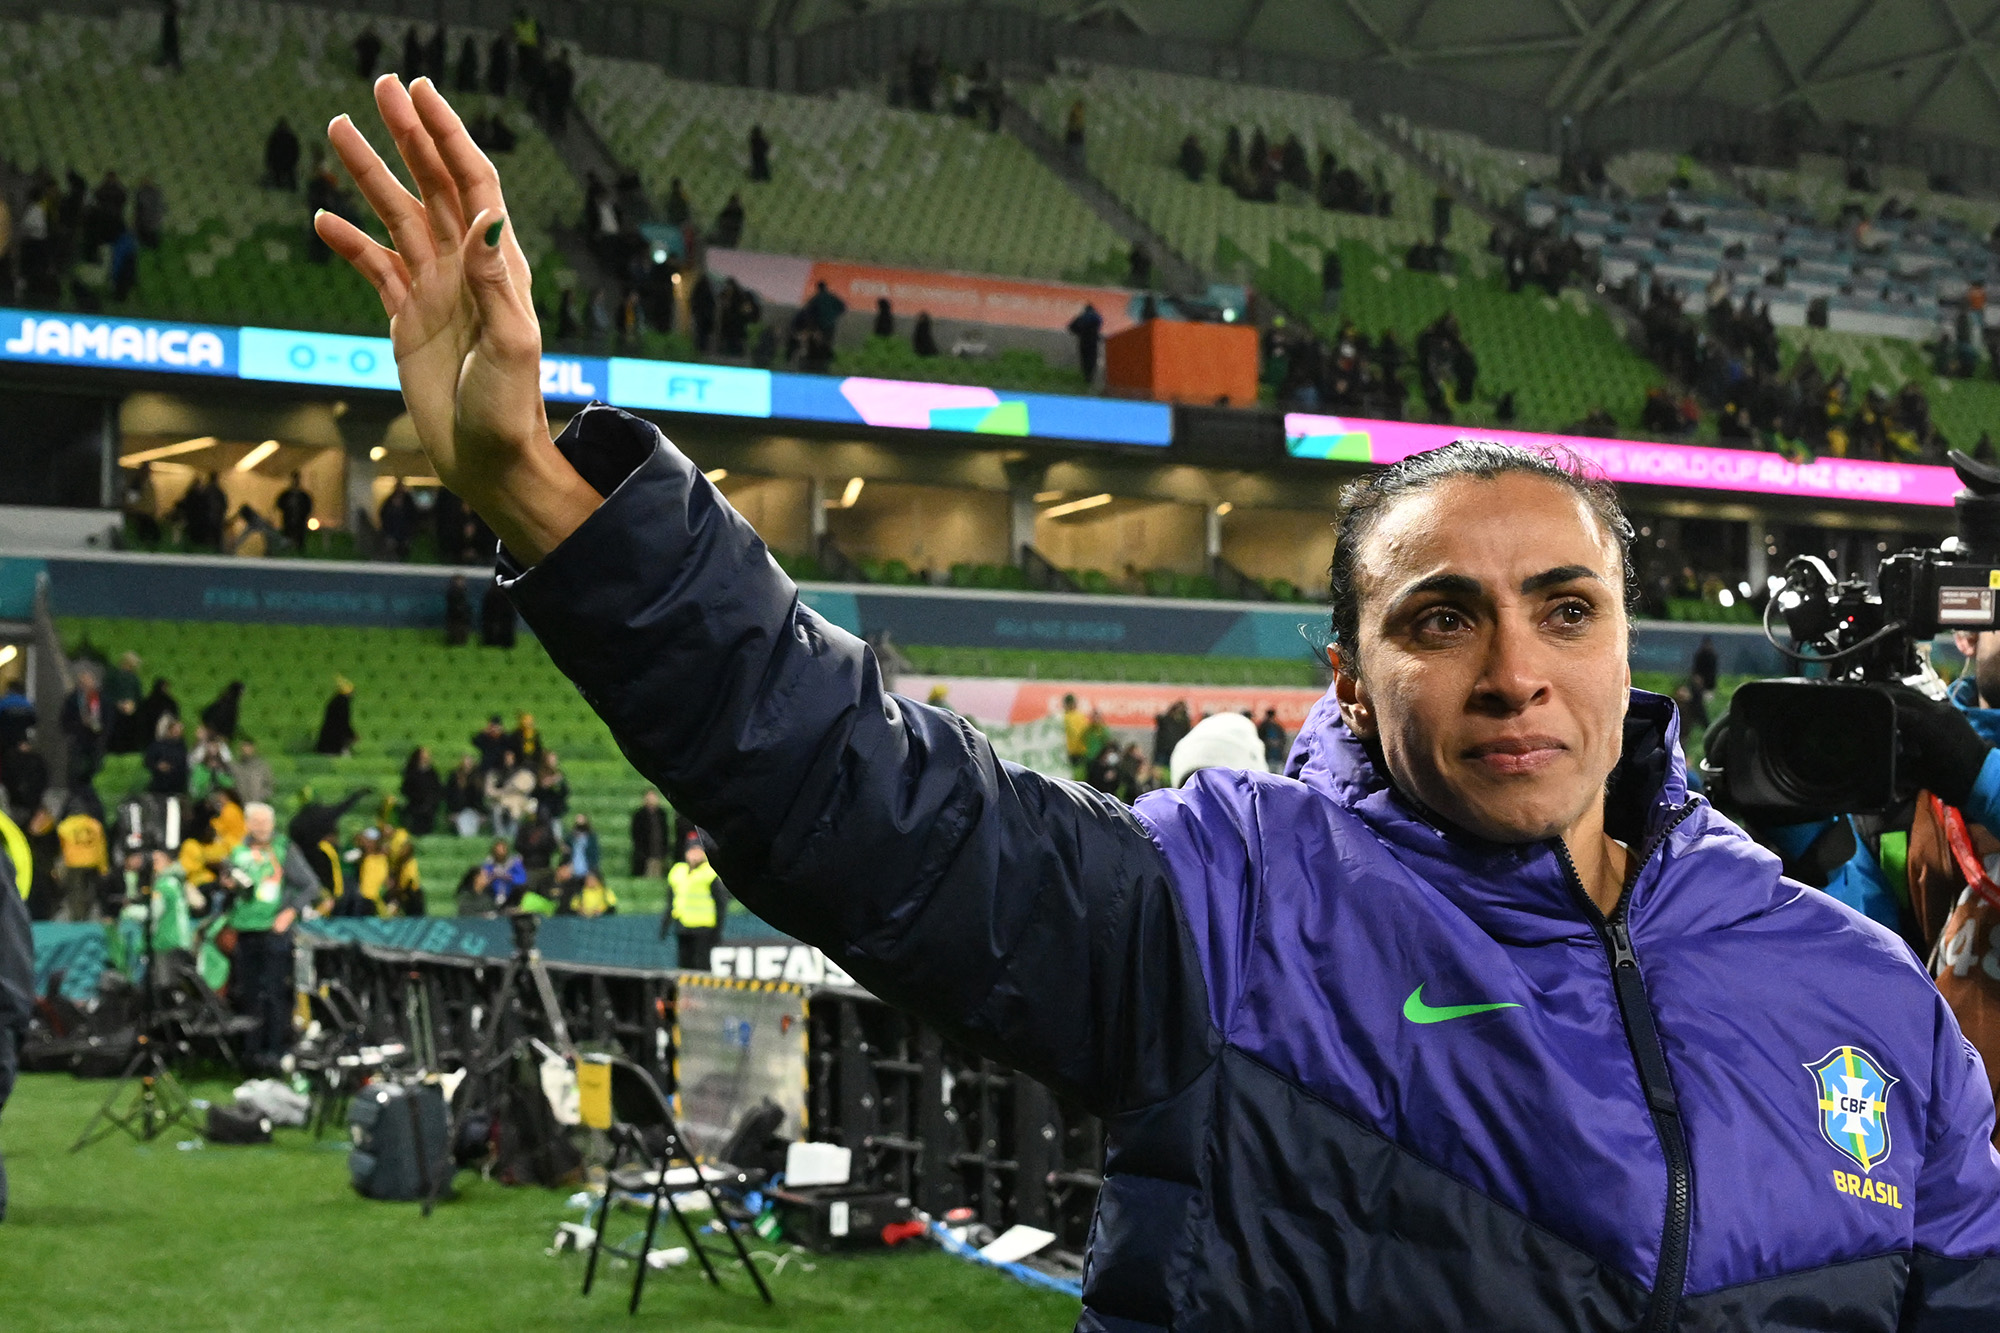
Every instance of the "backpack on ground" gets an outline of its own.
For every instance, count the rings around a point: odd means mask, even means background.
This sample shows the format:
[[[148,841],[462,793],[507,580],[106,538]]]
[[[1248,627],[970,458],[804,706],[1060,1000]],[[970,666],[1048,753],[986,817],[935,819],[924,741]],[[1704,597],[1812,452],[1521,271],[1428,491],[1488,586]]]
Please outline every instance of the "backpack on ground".
[[[367,1085],[354,1096],[349,1113],[349,1131],[353,1146],[349,1158],[351,1184],[366,1198],[411,1202],[428,1196],[451,1198],[450,1177],[454,1167],[449,1149],[450,1130],[442,1091],[434,1084],[405,1085],[379,1082]]]

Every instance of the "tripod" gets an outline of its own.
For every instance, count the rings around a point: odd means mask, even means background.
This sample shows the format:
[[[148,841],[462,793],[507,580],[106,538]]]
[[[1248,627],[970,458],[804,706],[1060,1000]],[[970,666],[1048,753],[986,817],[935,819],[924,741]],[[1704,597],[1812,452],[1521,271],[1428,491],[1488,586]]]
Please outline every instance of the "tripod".
[[[535,1042],[532,1014],[537,1008],[559,1054],[574,1060],[575,1053],[555,990],[536,944],[540,918],[522,911],[509,917],[515,948],[505,968],[495,997],[490,1022],[466,1063],[467,1084],[485,1094],[491,1077],[511,1061],[526,1043]],[[466,1085],[453,1100],[448,1143],[455,1145],[475,1097]],[[440,1179],[421,1178],[424,1216],[428,1216],[437,1195],[448,1182],[449,1170]],[[430,1034],[415,1031],[418,1013],[427,1013],[428,1005],[412,1006],[412,1047],[419,1050],[434,1049]]]
[[[167,1063],[166,1044],[157,1030],[164,1027],[165,1016],[157,1004],[157,960],[155,946],[158,901],[149,882],[141,891],[147,908],[142,926],[144,968],[139,989],[134,1053],[117,1083],[70,1149],[74,1153],[122,1129],[137,1142],[151,1142],[177,1122],[199,1130],[190,1098]]]

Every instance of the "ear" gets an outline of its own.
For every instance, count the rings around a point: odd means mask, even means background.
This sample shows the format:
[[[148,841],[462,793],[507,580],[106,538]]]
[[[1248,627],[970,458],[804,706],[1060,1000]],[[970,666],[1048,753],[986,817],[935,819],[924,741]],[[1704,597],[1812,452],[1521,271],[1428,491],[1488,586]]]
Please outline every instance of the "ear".
[[[1377,734],[1377,723],[1374,717],[1368,689],[1359,676],[1347,668],[1344,657],[1337,656],[1334,680],[1334,693],[1344,722],[1355,735],[1364,740],[1374,740]]]

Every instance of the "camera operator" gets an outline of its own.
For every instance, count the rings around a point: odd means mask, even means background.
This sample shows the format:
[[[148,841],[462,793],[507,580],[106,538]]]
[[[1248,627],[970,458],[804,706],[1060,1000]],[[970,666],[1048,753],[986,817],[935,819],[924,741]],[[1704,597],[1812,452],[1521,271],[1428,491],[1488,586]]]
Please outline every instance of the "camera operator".
[[[1467,440],[1368,473],[1342,495],[1332,577],[1337,672],[1279,775],[1212,769],[1133,805],[1005,763],[962,717],[888,692],[869,647],[804,606],[751,527],[650,421],[593,405],[552,441],[540,387],[540,333],[497,175],[434,87],[383,78],[376,102],[422,196],[408,193],[346,116],[329,133],[396,248],[325,212],[317,233],[373,283],[390,317],[400,382],[426,456],[501,537],[497,584],[645,776],[702,828],[733,894],[775,927],[826,950],[866,989],[1105,1118],[1107,1148],[1078,1327],[1126,1331],[1769,1329],[1859,1333],[1982,1328],[2000,1303],[2000,1166],[1987,1081],[1927,975],[1883,929],[1780,878],[1777,859],[1688,792],[1671,701],[1630,689],[1632,529],[1609,486],[1559,459]]]
[[[0,1112],[4,1110],[17,1077],[20,1046],[25,1038],[36,997],[31,928],[26,903],[32,880],[32,859],[26,837],[4,810],[0,810]],[[0,1222],[6,1217],[8,1196],[4,1157],[0,1157]]]
[[[257,1027],[246,1035],[243,1045],[246,1065],[254,1070],[274,1071],[292,1043],[293,963],[290,932],[299,915],[319,894],[322,886],[298,848],[275,828],[275,814],[271,806],[257,801],[244,808],[245,834],[243,842],[230,853],[227,863],[234,892],[226,921],[235,934],[232,971],[232,999],[238,1011],[257,1020]]]

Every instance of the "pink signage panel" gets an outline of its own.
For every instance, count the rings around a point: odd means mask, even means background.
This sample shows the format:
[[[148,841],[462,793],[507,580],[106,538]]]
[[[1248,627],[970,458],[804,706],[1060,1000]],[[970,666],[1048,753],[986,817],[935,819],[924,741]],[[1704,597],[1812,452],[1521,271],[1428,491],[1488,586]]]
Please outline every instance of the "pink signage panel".
[[[1915,505],[1950,506],[1961,485],[1949,467],[1826,458],[1800,465],[1773,453],[1703,446],[1611,440],[1493,429],[1368,420],[1307,413],[1286,414],[1287,451],[1293,456],[1387,465],[1463,438],[1487,439],[1528,448],[1560,448],[1581,457],[1612,482],[1839,500],[1872,500]]]

